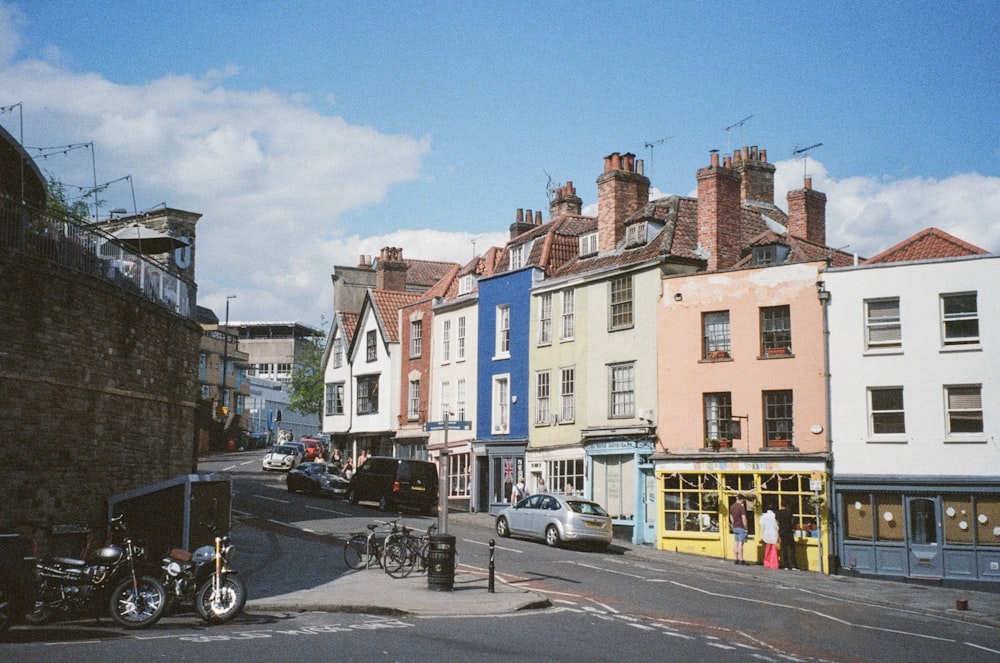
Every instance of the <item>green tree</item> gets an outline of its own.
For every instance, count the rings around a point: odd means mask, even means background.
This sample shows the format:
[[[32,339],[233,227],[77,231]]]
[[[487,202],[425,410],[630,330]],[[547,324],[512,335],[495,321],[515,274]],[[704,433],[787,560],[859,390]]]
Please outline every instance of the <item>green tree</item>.
[[[46,209],[56,218],[71,217],[84,221],[89,218],[90,210],[86,202],[79,199],[73,202],[68,201],[65,184],[48,174]]]
[[[303,351],[298,354],[292,374],[290,389],[290,407],[295,410],[306,415],[315,415],[318,421],[321,416],[325,387],[321,364],[325,346],[325,340],[321,337],[311,339]]]

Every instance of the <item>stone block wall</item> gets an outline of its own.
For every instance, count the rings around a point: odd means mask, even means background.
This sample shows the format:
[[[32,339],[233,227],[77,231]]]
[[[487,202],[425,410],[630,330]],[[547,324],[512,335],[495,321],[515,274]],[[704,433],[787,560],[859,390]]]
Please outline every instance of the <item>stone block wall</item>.
[[[109,496],[191,472],[197,466],[194,448],[200,328],[196,323],[101,280],[4,250],[0,255],[0,445],[0,532],[32,533],[42,529],[72,524],[103,526]]]

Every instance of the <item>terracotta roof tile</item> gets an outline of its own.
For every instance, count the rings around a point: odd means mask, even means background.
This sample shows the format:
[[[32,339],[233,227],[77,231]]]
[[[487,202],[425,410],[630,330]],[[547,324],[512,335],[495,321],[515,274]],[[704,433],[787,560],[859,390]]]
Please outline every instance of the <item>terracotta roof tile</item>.
[[[864,261],[864,264],[942,259],[984,254],[989,254],[986,250],[963,241],[938,228],[930,227],[916,234]]]
[[[398,314],[399,309],[409,304],[416,302],[424,297],[423,293],[411,293],[373,289],[370,290],[377,314],[379,316],[387,341],[394,343],[399,343]]]
[[[349,345],[355,334],[359,316],[355,313],[339,312],[341,320],[341,325],[344,332],[345,340],[345,344]]]

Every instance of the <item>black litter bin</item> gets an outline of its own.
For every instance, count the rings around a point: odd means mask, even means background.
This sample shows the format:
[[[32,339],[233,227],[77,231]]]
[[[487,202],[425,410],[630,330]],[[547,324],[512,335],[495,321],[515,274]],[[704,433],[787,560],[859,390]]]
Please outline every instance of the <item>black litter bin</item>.
[[[428,588],[437,591],[452,591],[454,586],[455,568],[455,537],[450,535],[432,535],[429,540],[428,547]]]

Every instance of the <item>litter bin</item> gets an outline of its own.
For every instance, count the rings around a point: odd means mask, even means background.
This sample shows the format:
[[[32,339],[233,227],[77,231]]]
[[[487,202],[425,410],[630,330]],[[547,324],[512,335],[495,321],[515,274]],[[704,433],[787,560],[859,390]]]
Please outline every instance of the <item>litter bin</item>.
[[[455,566],[455,537],[450,535],[432,535],[428,543],[428,569],[427,576],[429,589],[439,591],[452,591],[454,586]]]

